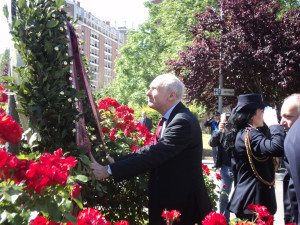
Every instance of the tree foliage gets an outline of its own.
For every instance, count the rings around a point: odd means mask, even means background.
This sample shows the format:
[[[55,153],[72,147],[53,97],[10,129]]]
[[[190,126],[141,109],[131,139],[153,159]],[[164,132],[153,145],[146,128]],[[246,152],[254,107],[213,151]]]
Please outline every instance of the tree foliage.
[[[6,49],[0,56],[0,76],[4,76],[8,75],[9,66],[10,58],[10,53],[9,49]],[[0,80],[1,82],[1,78]]]
[[[242,93],[251,92],[261,93],[266,101],[275,104],[280,102],[282,98],[292,93],[299,91],[300,87],[300,13],[299,9],[294,9],[290,10],[278,18],[278,14],[283,12],[279,2],[268,0],[261,1],[259,0],[222,0],[223,18],[220,17],[220,4],[216,10],[209,8],[203,13],[197,16],[198,24],[194,27],[192,31],[194,39],[194,43],[180,54],[180,60],[174,60],[170,62],[171,68],[175,70],[177,74],[183,77],[188,90],[188,95],[190,99],[194,99],[202,102],[209,107],[213,107],[217,98],[213,94],[213,88],[218,87],[218,78],[221,67],[224,78],[224,87],[229,88],[234,88],[237,95]],[[228,98],[226,103],[235,102],[235,98]],[[220,53],[222,53],[222,60],[220,60]]]
[[[68,54],[67,38],[66,33],[66,22],[67,18],[66,13],[61,10],[65,1],[27,1],[21,0],[16,2],[16,16],[11,25],[11,32],[14,43],[14,46],[19,53],[24,65],[16,69],[21,81],[14,83],[10,88],[16,92],[18,100],[20,104],[18,111],[28,117],[29,121],[29,125],[33,131],[37,133],[40,138],[38,142],[40,151],[52,151],[60,147],[67,149],[72,149],[75,144],[75,135],[72,131],[75,127],[74,122],[78,113],[75,107],[74,102],[75,98],[79,98],[77,91],[71,86],[70,77],[70,68],[71,58]]]
[[[121,48],[120,53],[121,57],[117,61],[116,65],[117,73],[117,77],[113,83],[101,93],[101,96],[110,96],[115,98],[123,104],[138,105],[146,104],[145,92],[149,84],[154,77],[167,71],[167,67],[165,63],[168,59],[176,57],[181,49],[191,43],[192,39],[189,28],[196,23],[195,14],[203,11],[208,4],[215,4],[216,0],[208,0],[202,1],[194,0],[178,1],[166,0],[159,4],[153,4],[147,1],[146,6],[149,10],[149,19],[135,31],[130,31],[128,35],[128,42]]]

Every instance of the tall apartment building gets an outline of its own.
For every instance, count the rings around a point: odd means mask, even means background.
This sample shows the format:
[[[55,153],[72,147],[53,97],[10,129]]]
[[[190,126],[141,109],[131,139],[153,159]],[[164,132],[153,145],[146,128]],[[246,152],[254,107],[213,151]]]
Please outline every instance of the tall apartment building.
[[[126,39],[126,28],[122,27],[123,28],[118,29],[111,27],[109,22],[104,22],[97,18],[89,12],[80,7],[80,2],[66,0],[65,10],[74,20],[78,20],[78,26],[77,31],[79,39],[84,42],[81,49],[88,60],[90,64],[91,76],[90,82],[93,89],[97,89],[102,87],[106,85],[112,81],[115,76],[115,61],[118,55],[118,49],[125,43]]]

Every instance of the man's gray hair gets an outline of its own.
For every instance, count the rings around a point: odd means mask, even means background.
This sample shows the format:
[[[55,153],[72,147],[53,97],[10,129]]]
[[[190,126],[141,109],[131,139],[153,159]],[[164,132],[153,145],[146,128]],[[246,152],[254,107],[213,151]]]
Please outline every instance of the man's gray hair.
[[[284,103],[283,104],[295,105],[293,106],[297,107],[297,110],[300,115],[300,93],[295,93],[291,95],[284,99]]]
[[[185,86],[182,81],[172,74],[163,74],[158,76],[154,79],[158,82],[159,82],[159,86],[165,87],[170,91],[175,92],[176,96],[178,100],[182,100],[185,90]]]

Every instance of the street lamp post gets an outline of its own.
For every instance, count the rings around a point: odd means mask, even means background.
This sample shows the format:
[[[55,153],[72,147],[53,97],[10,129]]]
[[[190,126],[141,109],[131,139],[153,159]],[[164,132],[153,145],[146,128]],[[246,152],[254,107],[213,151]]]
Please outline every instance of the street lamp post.
[[[219,73],[219,89],[223,89],[223,82],[224,84],[223,77],[223,70],[222,66],[223,62],[223,33],[224,29],[223,18],[223,0],[221,0],[220,3],[220,24],[221,28],[220,41],[220,56]],[[218,95],[218,112],[221,113],[222,113],[223,103],[223,97],[222,95]]]

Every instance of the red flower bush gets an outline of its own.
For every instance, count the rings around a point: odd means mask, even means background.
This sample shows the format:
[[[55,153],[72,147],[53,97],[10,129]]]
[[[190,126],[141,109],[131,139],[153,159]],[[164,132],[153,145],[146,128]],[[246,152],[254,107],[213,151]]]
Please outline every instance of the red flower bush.
[[[98,103],[98,110],[110,110],[111,107],[115,108],[115,109],[119,107],[121,105],[114,99],[111,98],[107,98],[103,100]]]
[[[65,223],[62,223],[51,221],[47,218],[42,216],[37,216],[34,220],[30,221],[30,225],[64,225],[62,224],[71,225],[111,225],[111,223],[105,219],[101,212],[95,209],[91,208],[88,208],[83,210],[78,214],[77,219],[77,223],[73,223],[69,221]],[[115,225],[129,225],[128,221],[124,220],[120,221],[113,224]]]
[[[78,214],[77,221],[77,225],[110,225],[111,223],[107,221],[103,215],[97,210],[92,208],[88,208],[86,209],[85,209]]]
[[[154,135],[149,132],[146,127],[139,122],[135,120],[133,115],[134,111],[133,109],[127,106],[119,104],[115,99],[110,98],[106,98],[98,103],[98,109],[100,113],[102,120],[101,124],[102,130],[105,136],[105,140],[106,144],[113,144],[117,145],[117,141],[127,144],[132,152],[137,151],[140,147],[151,144],[154,139]]]
[[[269,212],[267,208],[267,207],[259,205],[260,204],[249,204],[247,207],[248,210],[253,211],[256,213],[257,217],[257,224],[262,225],[273,225],[274,221],[274,216],[271,214]]]
[[[11,116],[3,114],[0,114],[0,144],[5,144],[5,142],[9,142],[15,145],[16,145],[20,142],[22,135],[22,129],[18,123],[13,120]]]
[[[274,216],[271,214],[269,212],[265,206],[262,206],[258,204],[249,204],[247,207],[248,210],[255,212],[257,218],[253,221],[243,221],[239,219],[238,220],[230,221],[230,224],[241,225],[273,225],[274,223]],[[202,222],[202,225],[225,225],[227,224],[225,216],[222,214],[214,212],[210,212],[205,218]]]
[[[8,99],[8,95],[6,93],[7,90],[1,85],[3,84],[0,84],[0,103],[7,103]]]
[[[164,210],[162,213],[162,217],[164,218],[167,223],[167,225],[172,225],[174,221],[178,221],[180,220],[179,218],[181,214],[178,210],[174,210],[168,211],[169,210]]]
[[[121,220],[121,221],[114,223],[114,225],[129,225],[129,222],[125,220]]]
[[[0,178],[6,180],[11,179],[18,183],[24,180],[28,188],[40,193],[48,186],[53,186],[58,184],[65,187],[68,178],[70,169],[76,166],[77,162],[73,156],[68,157],[64,157],[61,149],[56,150],[53,155],[48,153],[44,153],[37,162],[30,160],[20,160],[15,156],[10,153],[6,152],[5,148],[0,149]]]
[[[25,174],[31,162],[32,161],[23,160],[19,160],[16,156],[12,154],[7,152],[5,148],[0,148],[0,179],[5,180],[11,179],[12,180],[16,183],[18,184],[19,183],[25,179]]]
[[[210,212],[204,219],[202,222],[202,225],[227,225],[226,219],[224,215],[219,213],[214,212]]]
[[[216,184],[215,179],[221,178],[221,176],[216,173],[211,173],[210,169],[209,168],[206,164],[202,164],[202,171],[205,184],[205,185],[207,189],[212,206],[213,206],[213,210],[214,210],[218,209],[216,208],[218,199],[218,192],[216,192],[216,189],[220,187]],[[214,175],[216,176],[213,176]]]
[[[51,221],[46,218],[42,216],[39,216],[37,217],[29,223],[31,224],[29,225],[59,225],[61,224],[53,221]]]
[[[253,223],[251,222],[246,222],[248,221],[244,222],[238,222],[234,225],[253,225]]]
[[[210,170],[206,164],[202,164],[202,169],[204,173],[208,176],[210,175]]]
[[[31,163],[26,173],[26,184],[29,188],[34,190],[39,193],[43,191],[47,186],[56,185],[58,184],[65,187],[68,178],[70,169],[76,167],[77,161],[73,156],[67,157],[63,157],[62,149],[58,149],[52,154],[48,153],[44,153],[39,159],[39,161]]]

